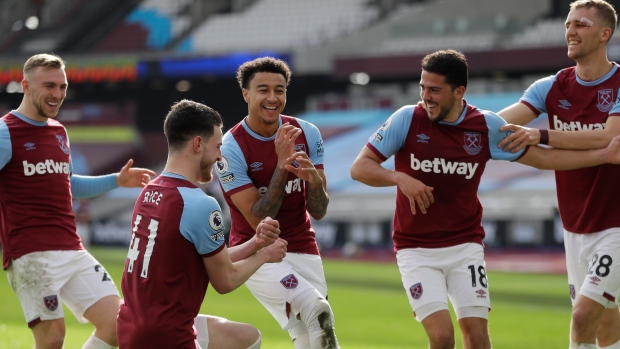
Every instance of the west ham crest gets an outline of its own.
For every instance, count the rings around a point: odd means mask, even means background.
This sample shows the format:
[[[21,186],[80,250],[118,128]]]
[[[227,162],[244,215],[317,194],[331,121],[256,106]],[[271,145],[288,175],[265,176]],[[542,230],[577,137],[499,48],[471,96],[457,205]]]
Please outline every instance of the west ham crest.
[[[290,274],[286,276],[279,282],[287,289],[293,289],[297,287],[298,285],[298,279],[293,275],[295,274]]]
[[[420,299],[423,293],[423,288],[421,284],[422,283],[417,283],[412,286],[409,288],[411,295],[414,300]]]
[[[608,112],[612,109],[613,105],[614,98],[613,97],[613,90],[611,89],[604,89],[598,91],[598,99],[597,108],[602,112]]]
[[[58,300],[57,295],[51,295],[53,296],[48,296],[44,297],[44,302],[47,309],[51,311],[55,311],[58,307]]]
[[[56,135],[57,140],[62,151],[66,154],[70,154],[70,150],[66,142],[65,137],[60,135]]]
[[[575,289],[574,285],[570,284],[569,286],[569,290],[571,299],[575,300]]]
[[[467,153],[471,155],[477,155],[481,151],[482,147],[482,143],[481,134],[478,132],[464,132],[464,148]]]

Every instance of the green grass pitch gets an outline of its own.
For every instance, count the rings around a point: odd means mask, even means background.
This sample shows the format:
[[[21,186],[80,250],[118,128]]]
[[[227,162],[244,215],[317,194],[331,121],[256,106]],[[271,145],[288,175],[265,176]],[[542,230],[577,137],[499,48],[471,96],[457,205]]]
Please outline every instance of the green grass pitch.
[[[397,265],[333,260],[324,260],[324,266],[329,288],[329,299],[334,311],[336,320],[336,331],[341,347],[345,349],[394,349],[427,348],[427,340],[421,324],[414,320],[400,280]],[[502,273],[490,271],[489,284],[493,310],[490,314],[490,332],[494,348],[507,349],[536,348],[568,348],[568,333],[570,318],[570,302],[567,295],[566,277],[561,275]],[[263,335],[263,348],[274,349],[293,349],[286,332],[281,330],[273,318],[263,309],[243,285],[238,290],[226,295],[219,295],[210,288],[200,312],[225,317],[231,320],[251,323],[260,329]],[[0,283],[0,348],[23,349],[31,348],[35,345],[30,331],[26,326],[21,309],[5,277]],[[127,250],[118,248],[92,248],[91,251],[106,268],[119,286]],[[65,348],[80,348],[94,329],[90,324],[80,325],[65,307],[67,330]],[[462,348],[460,336],[457,325],[457,348]]]

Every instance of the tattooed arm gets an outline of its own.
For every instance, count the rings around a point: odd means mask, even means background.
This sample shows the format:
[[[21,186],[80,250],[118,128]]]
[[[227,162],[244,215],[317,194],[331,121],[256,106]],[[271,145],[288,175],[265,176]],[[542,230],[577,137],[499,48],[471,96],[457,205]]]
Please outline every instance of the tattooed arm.
[[[289,159],[291,163],[295,160],[300,165],[296,167],[290,165],[286,165],[286,169],[294,174],[301,179],[305,181],[306,185],[306,209],[314,219],[319,220],[325,216],[329,200],[326,190],[326,179],[324,170],[315,168],[311,160],[305,152],[296,152]]]
[[[306,206],[307,210],[310,214],[315,220],[319,220],[323,218],[327,212],[327,208],[329,201],[329,197],[326,191],[326,179],[325,174],[323,169],[316,169],[322,181],[318,184],[307,183],[306,194],[306,200],[307,198]]]

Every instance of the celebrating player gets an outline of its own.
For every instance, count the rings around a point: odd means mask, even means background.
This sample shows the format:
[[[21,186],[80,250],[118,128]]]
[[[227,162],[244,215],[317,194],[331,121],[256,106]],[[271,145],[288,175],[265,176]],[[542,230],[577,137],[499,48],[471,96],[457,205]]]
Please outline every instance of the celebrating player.
[[[323,145],[319,130],[313,125],[293,117],[281,115],[286,103],[286,91],[290,80],[291,72],[286,62],[268,57],[244,63],[238,68],[237,77],[244,99],[248,105],[248,116],[225,134],[222,149],[222,161],[216,164],[217,173],[231,212],[232,225],[230,235],[231,247],[249,240],[260,220],[268,216],[277,218],[281,225],[282,238],[288,241],[288,254],[282,263],[263,265],[246,283],[247,287],[260,302],[290,335],[296,348],[338,348],[332,311],[327,299],[327,287],[316,241],[309,214],[315,219],[321,219],[325,215],[329,199],[326,190],[326,180],[323,168]]]
[[[502,129],[516,131],[500,143],[499,146],[508,150],[518,151],[527,145],[547,144],[555,148],[572,149],[603,148],[620,132],[620,106],[618,102],[620,83],[620,70],[618,64],[610,62],[607,57],[607,45],[617,25],[617,14],[611,4],[602,0],[581,0],[571,3],[567,18],[565,35],[568,46],[568,57],[576,61],[576,66],[562,70],[555,75],[537,81],[528,88],[520,101],[498,113],[511,124],[523,125],[533,120],[541,113],[548,113],[550,130],[540,130],[508,125]],[[598,348],[620,349],[620,313],[617,302],[620,290],[620,189],[616,182],[620,175],[620,166],[602,165],[594,167],[576,170],[555,172],[559,210],[563,225],[569,288],[573,308],[570,332],[571,348]]]
[[[61,348],[64,342],[65,328],[62,302],[66,304],[81,323],[92,322],[96,330],[84,345],[82,349],[104,349],[117,347],[116,316],[119,305],[119,294],[112,280],[100,263],[85,250],[77,233],[71,198],[94,197],[119,186],[128,187],[144,186],[155,173],[146,169],[132,168],[132,159],[117,174],[95,177],[74,175],[72,171],[71,152],[67,131],[62,124],[55,120],[66,94],[68,84],[65,72],[65,63],[58,55],[36,54],[25,62],[23,83],[24,96],[20,106],[0,119],[0,237],[3,253],[3,266],[23,309],[26,320],[34,336],[36,349]]]
[[[286,242],[279,238],[278,222],[268,217],[257,224],[255,235],[244,244],[227,249],[224,241],[222,212],[217,201],[203,192],[196,184],[211,181],[213,164],[221,159],[222,121],[219,113],[206,105],[187,100],[183,100],[173,105],[164,122],[164,130],[169,146],[168,160],[163,173],[144,188],[136,203],[133,214],[133,232],[122,281],[124,299],[118,317],[119,348],[189,348],[260,349],[261,334],[252,326],[212,316],[198,315],[209,283],[220,293],[227,293],[237,288],[264,263],[281,261],[286,252]]]
[[[489,159],[510,160],[543,169],[570,169],[620,161],[620,138],[615,139],[608,148],[589,151],[572,151],[529,147],[513,153],[502,151],[496,144],[510,132],[498,130],[506,122],[493,112],[480,110],[463,100],[468,80],[468,68],[466,58],[459,52],[448,50],[433,53],[423,58],[420,84],[423,106],[404,106],[393,114],[372,136],[352,165],[351,174],[354,179],[371,186],[397,186],[396,208],[393,224],[393,240],[404,287],[416,319],[422,323],[428,336],[431,349],[455,348],[454,333],[447,302],[449,297],[454,307],[463,336],[463,348],[468,349],[489,349],[491,345],[487,326],[490,301],[483,248],[482,208],[477,196],[478,186],[486,163]],[[393,155],[395,160],[395,171],[383,168],[380,164]]]

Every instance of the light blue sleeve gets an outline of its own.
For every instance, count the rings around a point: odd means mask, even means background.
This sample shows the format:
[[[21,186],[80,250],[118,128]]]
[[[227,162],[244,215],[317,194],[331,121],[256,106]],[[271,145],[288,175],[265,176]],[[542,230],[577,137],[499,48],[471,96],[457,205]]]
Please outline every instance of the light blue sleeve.
[[[497,146],[498,143],[514,131],[509,130],[507,131],[499,131],[500,127],[508,123],[494,112],[483,110],[478,110],[484,115],[488,129],[489,147],[492,159],[497,160],[504,160],[513,161],[519,158],[525,150],[524,148],[517,152],[513,153],[509,151],[505,151]]]
[[[521,100],[526,102],[531,105],[542,113],[546,113],[546,103],[545,105],[546,98],[556,78],[556,75],[543,78],[538,80],[528,87],[523,96]]]
[[[371,144],[387,159],[389,158],[401,149],[405,142],[411,123],[415,106],[413,105],[407,105],[394,112],[388,119],[369,139],[369,143]]]
[[[91,198],[105,193],[118,187],[116,178],[116,174],[112,174],[100,176],[84,176],[72,174],[70,179],[71,187],[71,191],[73,198]]]
[[[298,119],[298,121],[306,138],[309,147],[308,154],[311,160],[314,165],[324,164],[324,154],[323,141],[319,129],[314,125],[303,120]]]
[[[184,207],[180,223],[180,232],[187,240],[194,244],[197,251],[200,255],[208,254],[218,249],[224,242],[224,222],[220,206],[215,199],[207,195],[199,188],[189,188],[179,187],[178,189],[184,201]]]
[[[12,146],[9,132],[8,127],[4,121],[5,120],[0,120],[0,170],[6,166],[10,160],[12,156]]]
[[[90,198],[98,196],[118,187],[116,178],[116,174],[112,174],[100,176],[85,176],[73,174],[73,166],[71,156],[70,159],[70,168],[71,178],[70,176],[71,191],[73,198],[77,199],[84,198]],[[70,144],[69,136],[65,128],[67,144]]]
[[[609,113],[610,115],[613,114],[620,114],[620,87],[617,92],[617,97],[613,107],[612,108]],[[0,137],[1,139],[1,135]],[[0,164],[1,166],[1,162]]]
[[[244,156],[238,144],[231,133],[227,133],[224,138],[221,148],[222,154],[222,161],[214,163],[215,171],[225,192],[229,191],[252,182],[248,174],[247,164]]]

